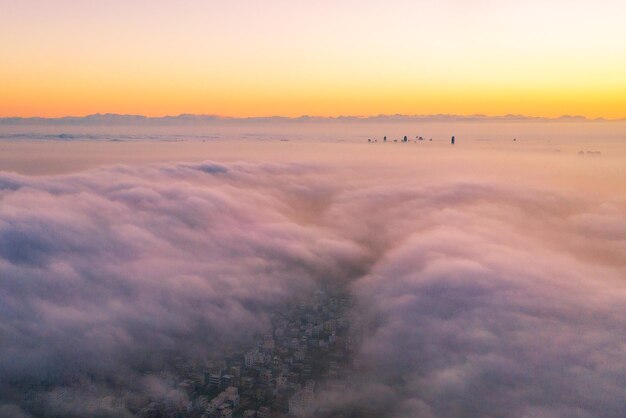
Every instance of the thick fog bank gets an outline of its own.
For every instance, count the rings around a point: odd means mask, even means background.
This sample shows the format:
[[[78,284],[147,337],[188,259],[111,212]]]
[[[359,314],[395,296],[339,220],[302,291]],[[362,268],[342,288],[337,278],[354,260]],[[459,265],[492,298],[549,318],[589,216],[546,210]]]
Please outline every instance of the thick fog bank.
[[[625,203],[623,199],[593,203],[578,196],[566,195],[543,188],[510,190],[505,184],[468,184],[444,184],[431,188],[416,188],[410,198],[395,200],[388,190],[362,194],[353,201],[382,202],[385,225],[371,236],[389,235],[382,255],[363,277],[351,284],[361,304],[357,314],[364,319],[363,341],[357,361],[363,369],[365,386],[356,386],[367,397],[349,401],[367,403],[378,392],[394,400],[382,403],[386,415],[409,417],[539,416],[544,417],[618,417],[624,414],[626,363],[625,353],[626,311],[625,273],[626,235]],[[362,207],[346,202],[350,210],[362,211]]]
[[[418,169],[400,158],[395,165],[319,163],[212,162],[114,166],[59,176],[32,177],[4,172],[0,174],[0,338],[0,416],[29,416],[23,397],[24,389],[47,380],[44,398],[51,413],[89,416],[85,403],[55,405],[54,393],[68,381],[82,381],[75,398],[184,396],[168,388],[167,378],[148,378],[143,372],[164,369],[173,356],[202,361],[245,346],[253,333],[264,331],[271,310],[323,284],[343,285],[356,299],[354,332],[359,342],[353,392],[319,394],[321,406],[342,410],[358,403],[394,417],[540,416],[623,417],[626,400],[626,194],[614,171],[596,194],[591,187],[570,187],[545,164],[512,182],[497,169],[517,160],[502,161],[476,176],[476,165],[455,160],[448,174],[444,163],[424,160]],[[111,402],[108,415],[129,414],[123,403]],[[577,166],[566,163],[563,173],[574,172]],[[502,171],[529,168],[524,164]]]

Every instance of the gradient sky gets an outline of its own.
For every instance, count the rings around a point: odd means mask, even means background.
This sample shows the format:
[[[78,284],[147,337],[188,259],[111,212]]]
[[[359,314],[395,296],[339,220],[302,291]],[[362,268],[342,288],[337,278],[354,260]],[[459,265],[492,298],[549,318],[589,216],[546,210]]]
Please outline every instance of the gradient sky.
[[[422,114],[444,113],[473,114],[497,114],[518,113],[541,116],[580,114],[592,117],[624,118],[626,113],[626,4],[623,0],[580,1],[444,0],[439,2],[388,0],[305,1],[291,0],[252,1],[80,0],[0,0],[0,116],[60,116],[107,112],[158,115],[186,113],[207,113],[233,116],[362,115],[385,113]]]

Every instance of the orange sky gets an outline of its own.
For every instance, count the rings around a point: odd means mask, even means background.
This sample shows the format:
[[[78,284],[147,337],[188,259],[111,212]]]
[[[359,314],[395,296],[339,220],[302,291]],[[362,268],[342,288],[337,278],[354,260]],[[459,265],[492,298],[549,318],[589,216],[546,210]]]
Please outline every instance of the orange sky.
[[[120,0],[84,2],[68,0],[51,2],[24,0],[1,5],[0,23],[0,116],[48,116],[81,115],[100,112],[144,114],[152,116],[185,113],[218,114],[232,116],[365,115],[386,113],[419,114],[449,113],[497,115],[511,113],[544,116],[579,114],[591,117],[626,118],[626,2],[616,0],[528,2],[484,0],[463,1],[445,0],[434,5],[424,1],[370,1],[316,2],[279,0],[253,3],[237,0],[225,2],[193,0],[174,2],[164,0],[125,2]]]

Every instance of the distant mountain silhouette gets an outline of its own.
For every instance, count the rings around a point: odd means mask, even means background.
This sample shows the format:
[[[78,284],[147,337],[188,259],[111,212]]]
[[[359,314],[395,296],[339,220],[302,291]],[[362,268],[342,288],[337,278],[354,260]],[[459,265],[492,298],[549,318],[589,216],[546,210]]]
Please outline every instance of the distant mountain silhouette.
[[[298,117],[273,116],[269,117],[228,117],[213,115],[182,114],[175,116],[150,117],[142,115],[132,115],[107,113],[103,114],[99,113],[85,116],[69,116],[53,118],[35,117],[8,117],[0,118],[0,125],[139,125],[183,125],[220,123],[225,124],[254,123],[314,123],[357,122],[361,123],[374,122],[405,122],[416,121],[497,122],[517,121],[524,122],[625,122],[626,118],[620,119],[606,119],[602,118],[590,119],[583,116],[564,115],[556,118],[536,117],[530,116],[509,114],[500,116],[439,114],[429,115],[403,115],[399,114],[389,115],[384,114],[369,116],[348,116],[326,117],[305,115]]]

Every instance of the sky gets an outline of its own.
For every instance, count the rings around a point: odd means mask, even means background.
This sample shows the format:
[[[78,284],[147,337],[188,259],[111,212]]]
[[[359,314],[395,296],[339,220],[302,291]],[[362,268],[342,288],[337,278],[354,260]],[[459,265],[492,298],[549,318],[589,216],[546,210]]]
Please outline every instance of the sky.
[[[82,115],[100,112],[143,114],[153,116],[184,113],[217,114],[226,116],[313,115],[432,114],[436,113],[551,116],[578,114],[590,117],[626,118],[626,3],[618,0],[488,1],[372,1],[226,1],[107,0],[77,1],[0,0],[0,116],[47,116]]]

